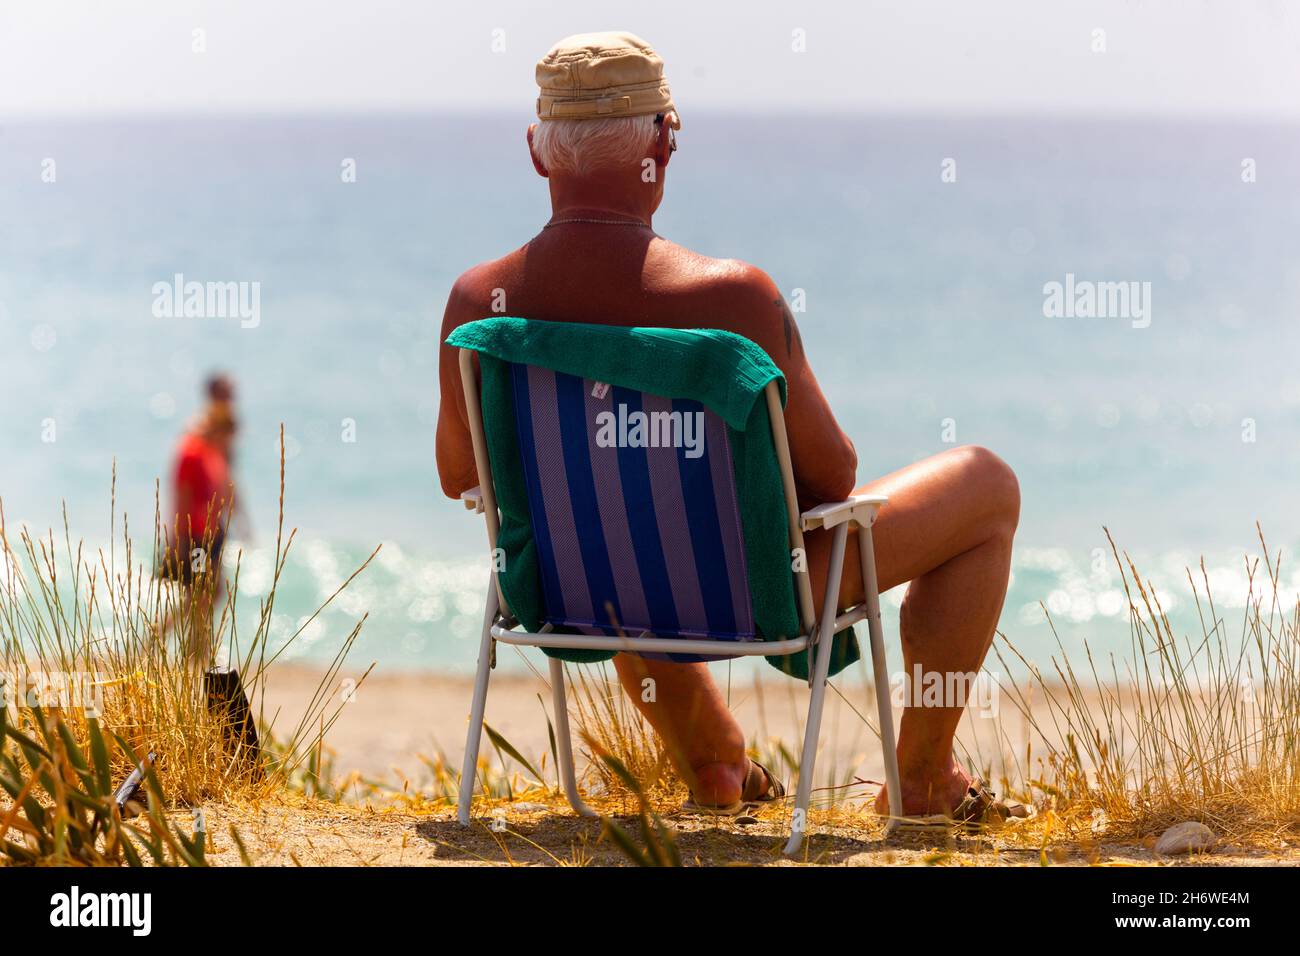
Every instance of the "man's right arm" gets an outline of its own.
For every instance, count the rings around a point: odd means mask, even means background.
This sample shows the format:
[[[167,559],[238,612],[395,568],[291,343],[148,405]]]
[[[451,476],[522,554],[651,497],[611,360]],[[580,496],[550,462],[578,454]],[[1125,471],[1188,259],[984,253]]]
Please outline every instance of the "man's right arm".
[[[447,337],[459,326],[480,317],[476,304],[474,269],[459,277],[451,290],[445,310],[439,338],[439,375],[440,397],[436,439],[436,458],[441,487],[449,498],[458,498],[462,492],[478,484],[477,474],[459,365],[459,350],[446,344]]]

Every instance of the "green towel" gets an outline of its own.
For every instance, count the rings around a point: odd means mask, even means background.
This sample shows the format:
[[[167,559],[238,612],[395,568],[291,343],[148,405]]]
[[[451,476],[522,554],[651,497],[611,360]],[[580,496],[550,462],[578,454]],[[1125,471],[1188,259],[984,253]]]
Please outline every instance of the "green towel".
[[[516,431],[509,364],[532,365],[673,399],[694,399],[717,414],[727,425],[744,536],[750,595],[757,634],[766,641],[795,637],[800,631],[791,567],[785,501],[779,464],[773,447],[764,387],[777,380],[783,405],[786,399],[785,378],[765,352],[752,341],[728,331],[619,327],[501,317],[479,320],[456,328],[447,339],[447,345],[475,350],[479,355],[484,425],[501,519],[498,545],[505,553],[505,569],[498,578],[512,613],[531,632],[542,626],[543,604],[539,567]],[[833,675],[859,658],[857,639],[850,628],[835,638],[830,669]],[[808,675],[807,651],[792,655],[766,658],[776,669],[805,680]],[[613,652],[544,649],[549,655],[571,661],[590,662],[613,658]]]

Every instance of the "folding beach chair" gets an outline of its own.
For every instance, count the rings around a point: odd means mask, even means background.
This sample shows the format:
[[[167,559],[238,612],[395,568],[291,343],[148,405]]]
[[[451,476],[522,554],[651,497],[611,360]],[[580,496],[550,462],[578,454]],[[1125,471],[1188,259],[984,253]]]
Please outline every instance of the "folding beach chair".
[[[781,374],[756,345],[729,333],[702,331],[699,336],[727,336],[760,356],[771,380],[754,389],[755,421],[770,422],[761,435],[742,435],[704,403],[572,374],[584,350],[567,343],[569,371],[492,357],[494,396],[509,395],[507,412],[498,400],[484,416],[489,392],[476,371],[473,348],[461,329],[447,340],[460,347],[459,360],[479,485],[462,495],[467,508],[485,515],[494,569],[489,580],[459,795],[458,820],[468,826],[489,680],[498,643],[540,647],[549,657],[560,778],[570,805],[580,816],[597,816],[582,800],[576,780],[561,654],[619,651],[677,661],[762,656],[772,659],[805,651],[810,697],[787,854],[797,854],[804,837],[834,635],[867,621],[891,814],[888,833],[901,815],[899,780],[871,528],[886,498],[866,494],[799,513],[784,420]],[[739,474],[752,474],[731,456],[749,441],[780,465],[769,470],[774,516],[784,500],[785,528],[774,528],[780,567],[793,634],[759,634],[756,607],[769,596],[754,594],[747,573],[759,557],[741,519]],[[502,586],[502,493],[527,498],[527,527],[514,529],[532,537],[519,560],[535,561],[540,605],[533,629],[521,624]],[[806,562],[803,533],[819,527],[834,532],[822,615],[818,622]],[[865,601],[840,615],[837,606],[848,533],[858,532]],[[540,327],[566,326],[562,334],[614,334],[604,327],[493,318],[475,324],[512,323],[510,335],[524,338]],[[623,440],[630,409],[663,426],[658,436],[676,441]],[[676,330],[665,362],[689,353],[692,333]],[[702,425],[702,435],[673,430],[688,417]],[[667,335],[661,330],[618,330],[644,339]],[[506,445],[484,423],[504,422]],[[519,476],[492,473],[507,460]]]

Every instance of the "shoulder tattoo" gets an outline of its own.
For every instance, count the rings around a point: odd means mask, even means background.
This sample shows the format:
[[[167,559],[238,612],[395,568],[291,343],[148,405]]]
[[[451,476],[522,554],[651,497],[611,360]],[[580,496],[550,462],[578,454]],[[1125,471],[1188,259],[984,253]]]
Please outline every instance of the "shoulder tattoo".
[[[792,313],[784,298],[778,295],[772,302],[781,310],[782,314],[786,351],[788,357],[794,357],[794,348],[797,346],[802,355],[803,348],[800,334]]]

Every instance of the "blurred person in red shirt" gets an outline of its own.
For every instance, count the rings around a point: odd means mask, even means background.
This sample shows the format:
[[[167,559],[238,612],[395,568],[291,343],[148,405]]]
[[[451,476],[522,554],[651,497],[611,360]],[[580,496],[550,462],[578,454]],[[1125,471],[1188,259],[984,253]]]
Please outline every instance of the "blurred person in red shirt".
[[[172,520],[166,530],[169,544],[161,575],[182,584],[187,612],[191,615],[189,658],[194,664],[205,668],[210,665],[213,607],[222,585],[221,554],[235,498],[229,463],[238,426],[229,401],[219,399],[211,401],[193,426],[179,439],[172,476],[173,502]]]

